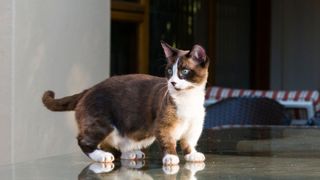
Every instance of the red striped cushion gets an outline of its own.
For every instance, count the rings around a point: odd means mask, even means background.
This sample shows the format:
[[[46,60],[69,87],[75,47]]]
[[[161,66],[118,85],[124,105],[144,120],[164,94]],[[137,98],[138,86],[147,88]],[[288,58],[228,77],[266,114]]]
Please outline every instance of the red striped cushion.
[[[221,100],[230,97],[244,97],[248,96],[261,97],[266,97],[271,98],[275,100],[288,101],[311,101],[313,104],[316,112],[320,112],[320,99],[319,92],[317,91],[307,91],[309,90],[303,91],[267,91],[257,90],[239,89],[235,89],[219,87],[211,87],[207,89],[206,94],[206,100],[220,101]]]

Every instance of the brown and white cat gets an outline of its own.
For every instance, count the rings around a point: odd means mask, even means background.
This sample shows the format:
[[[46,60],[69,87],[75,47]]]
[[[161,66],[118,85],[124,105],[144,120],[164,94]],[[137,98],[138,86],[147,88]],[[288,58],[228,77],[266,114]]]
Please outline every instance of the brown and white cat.
[[[155,140],[159,141],[164,153],[162,161],[164,165],[178,164],[179,160],[176,150],[176,144],[179,140],[186,161],[204,161],[206,157],[201,153],[196,151],[195,147],[203,129],[204,118],[205,114],[204,101],[205,86],[207,81],[209,61],[203,47],[195,44],[190,51],[181,50],[171,47],[166,42],[161,42],[162,47],[167,60],[166,73],[166,78],[155,77],[148,75],[137,74],[117,76],[112,77],[78,94],[58,99],[54,99],[54,92],[50,91],[45,92],[42,99],[45,106],[52,111],[69,111],[74,110],[79,129],[79,133],[77,137],[79,145],[84,153],[94,160],[100,162],[111,162],[115,159],[112,153],[103,151],[99,147],[103,143],[121,151],[121,159],[141,159],[145,157],[144,153],[140,150],[152,144]]]

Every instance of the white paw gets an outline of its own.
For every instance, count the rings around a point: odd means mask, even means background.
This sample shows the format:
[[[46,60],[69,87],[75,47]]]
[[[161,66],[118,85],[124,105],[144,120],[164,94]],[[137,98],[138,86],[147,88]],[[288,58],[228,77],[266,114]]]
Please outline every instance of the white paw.
[[[205,161],[205,157],[203,153],[198,152],[195,152],[188,154],[184,156],[185,160],[191,162],[201,162]]]
[[[95,150],[95,151],[89,154],[89,157],[93,160],[97,162],[113,162],[115,158],[114,157],[111,153],[100,150]]]
[[[145,163],[145,161],[143,160],[129,160],[121,159],[121,164],[124,168],[125,167],[133,169],[139,169],[143,167],[144,167]]]
[[[145,158],[145,154],[141,151],[140,150],[136,150],[136,151],[123,152],[121,155],[121,159],[133,160],[136,159],[143,159]]]
[[[135,153],[136,155],[136,159],[145,159],[145,155],[142,151],[138,150],[136,150]]]
[[[196,172],[204,170],[205,166],[205,163],[203,162],[186,162],[186,165],[185,163],[184,168],[194,173],[196,173]]]
[[[90,165],[89,168],[92,171],[97,174],[102,173],[106,173],[110,172],[114,169],[115,165],[112,163],[94,163]]]
[[[179,165],[164,165],[162,168],[163,172],[168,175],[170,175],[177,174],[180,168]]]
[[[179,159],[177,155],[170,154],[166,154],[163,158],[162,161],[164,165],[174,165],[179,164]]]

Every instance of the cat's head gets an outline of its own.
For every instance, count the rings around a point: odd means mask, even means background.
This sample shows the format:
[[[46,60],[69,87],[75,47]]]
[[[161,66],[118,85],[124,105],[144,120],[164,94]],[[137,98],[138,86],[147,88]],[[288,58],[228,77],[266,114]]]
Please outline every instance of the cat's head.
[[[165,55],[167,60],[166,72],[166,76],[168,79],[168,85],[169,91],[174,91],[178,92],[185,91],[196,88],[200,87],[204,88],[207,81],[208,73],[209,60],[203,47],[199,45],[194,45],[191,50],[180,50],[172,47],[166,43],[162,41],[161,44]]]

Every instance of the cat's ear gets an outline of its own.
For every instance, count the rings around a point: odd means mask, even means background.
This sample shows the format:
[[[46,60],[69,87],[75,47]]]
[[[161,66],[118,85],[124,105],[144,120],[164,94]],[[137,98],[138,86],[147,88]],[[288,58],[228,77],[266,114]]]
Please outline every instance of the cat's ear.
[[[165,42],[164,41],[160,41],[162,47],[166,58],[169,58],[175,56],[177,53],[177,49],[174,48],[169,45]]]
[[[190,54],[190,55],[194,61],[195,61],[199,64],[206,64],[207,61],[208,63],[207,56],[205,50],[202,46],[195,44],[197,45],[194,45],[192,49],[189,54]]]

